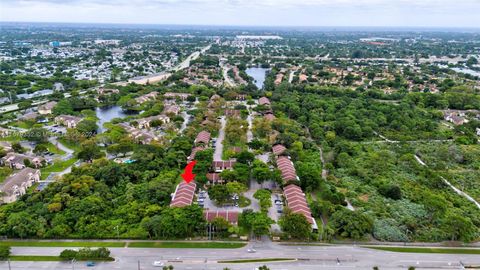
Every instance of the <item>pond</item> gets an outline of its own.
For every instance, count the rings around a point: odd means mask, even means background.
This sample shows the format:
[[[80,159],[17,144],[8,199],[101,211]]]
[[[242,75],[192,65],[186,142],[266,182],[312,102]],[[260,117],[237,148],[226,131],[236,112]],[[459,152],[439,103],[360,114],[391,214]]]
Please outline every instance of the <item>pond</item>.
[[[270,69],[265,68],[255,67],[250,67],[252,68],[247,68],[246,71],[247,74],[254,79],[254,82],[258,89],[262,89],[266,76],[266,72]]]
[[[471,75],[474,76],[480,76],[480,72],[470,69],[466,68],[460,68],[456,67],[454,68],[450,68],[453,70],[457,72],[458,72]]]
[[[106,131],[106,130],[103,126],[104,123],[109,122],[113,119],[116,118],[122,118],[131,115],[123,111],[123,109],[119,106],[111,106],[107,107],[97,107],[96,110],[96,115],[99,120],[98,119],[97,124],[99,127],[99,133],[102,133]]]

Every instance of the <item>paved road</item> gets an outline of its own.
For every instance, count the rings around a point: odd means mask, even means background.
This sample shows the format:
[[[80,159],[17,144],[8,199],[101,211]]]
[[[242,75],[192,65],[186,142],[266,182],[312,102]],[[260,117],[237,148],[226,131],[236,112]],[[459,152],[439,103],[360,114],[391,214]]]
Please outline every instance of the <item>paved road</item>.
[[[225,116],[222,116],[220,120],[221,126],[217,140],[215,144],[215,149],[213,161],[220,161],[222,160],[223,146],[223,141],[225,137],[225,132],[226,120]]]
[[[374,250],[355,246],[288,246],[267,242],[250,243],[247,247],[238,249],[160,249],[128,248],[111,248],[112,255],[116,258],[116,262],[102,263],[94,267],[87,268],[84,264],[77,263],[74,269],[138,269],[138,264],[140,260],[140,269],[158,269],[151,265],[153,261],[162,260],[174,266],[176,270],[190,269],[194,270],[203,269],[221,269],[228,267],[233,270],[251,270],[260,265],[266,264],[273,270],[349,269],[372,269],[373,266],[377,266],[381,269],[405,269],[409,266],[414,266],[418,268],[443,269],[461,269],[460,261],[467,265],[480,265],[480,256],[476,255],[397,253]],[[54,262],[11,262],[12,269],[72,269],[72,265],[68,263]],[[32,255],[58,255],[64,248],[16,247],[12,249],[13,255],[27,254]],[[265,258],[280,258],[278,257],[297,259],[297,261],[289,262],[233,264],[222,264],[216,262],[219,260]],[[246,248],[256,248],[257,253],[247,253]],[[8,269],[7,264],[4,262],[0,264],[0,269]]]

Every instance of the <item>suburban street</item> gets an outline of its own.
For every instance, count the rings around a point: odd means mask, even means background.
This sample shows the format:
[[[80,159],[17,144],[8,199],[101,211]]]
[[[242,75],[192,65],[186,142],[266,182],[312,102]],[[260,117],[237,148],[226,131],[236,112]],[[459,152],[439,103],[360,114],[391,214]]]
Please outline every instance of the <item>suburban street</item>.
[[[461,263],[468,265],[480,265],[480,255],[440,254],[398,253],[375,250],[354,246],[341,245],[331,246],[289,246],[267,241],[263,242],[251,243],[246,247],[237,249],[182,249],[128,248],[111,248],[112,254],[116,260],[108,263],[100,263],[93,267],[86,267],[84,263],[77,262],[73,267],[70,263],[58,262],[11,262],[11,269],[137,269],[159,269],[151,265],[155,261],[161,261],[168,265],[173,265],[176,269],[223,269],[227,267],[233,270],[250,270],[265,264],[273,270],[285,270],[296,269],[300,270],[327,269],[372,269],[373,266],[377,266],[381,269],[405,269],[412,265],[418,268],[443,269],[463,269]],[[12,248],[13,254],[46,255],[57,255],[65,248],[17,247]],[[255,258],[290,258],[296,260],[287,262],[257,263],[241,263],[234,264],[218,263],[219,260],[254,259]],[[0,269],[7,269],[7,262],[1,262]],[[248,248],[255,248],[257,253],[247,253]],[[140,261],[140,268],[137,267]]]

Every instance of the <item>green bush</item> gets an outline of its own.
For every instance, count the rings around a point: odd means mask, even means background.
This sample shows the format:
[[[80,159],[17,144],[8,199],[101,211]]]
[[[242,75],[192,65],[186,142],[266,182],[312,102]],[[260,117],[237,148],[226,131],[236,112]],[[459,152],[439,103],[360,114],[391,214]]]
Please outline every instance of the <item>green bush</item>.
[[[110,252],[107,248],[101,247],[102,248],[95,249],[87,248],[83,248],[77,251],[75,250],[67,249],[61,252],[60,257],[65,260],[70,260],[74,259],[79,260],[87,260],[106,259],[110,259]]]
[[[383,241],[387,241],[402,242],[407,241],[409,240],[407,236],[398,225],[396,221],[392,219],[384,219],[380,220],[376,220],[374,223],[373,234],[376,239]]]
[[[0,246],[0,260],[4,260],[8,258],[10,255],[10,247],[8,246]]]

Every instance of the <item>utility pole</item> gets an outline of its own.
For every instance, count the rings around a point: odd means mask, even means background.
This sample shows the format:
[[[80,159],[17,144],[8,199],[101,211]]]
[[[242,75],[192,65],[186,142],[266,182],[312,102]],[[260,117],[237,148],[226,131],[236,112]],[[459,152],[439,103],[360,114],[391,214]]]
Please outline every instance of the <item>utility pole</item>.
[[[138,270],[140,270],[140,260],[138,260]]]
[[[11,270],[10,259],[8,259],[7,263],[8,261],[8,266],[9,270]]]

